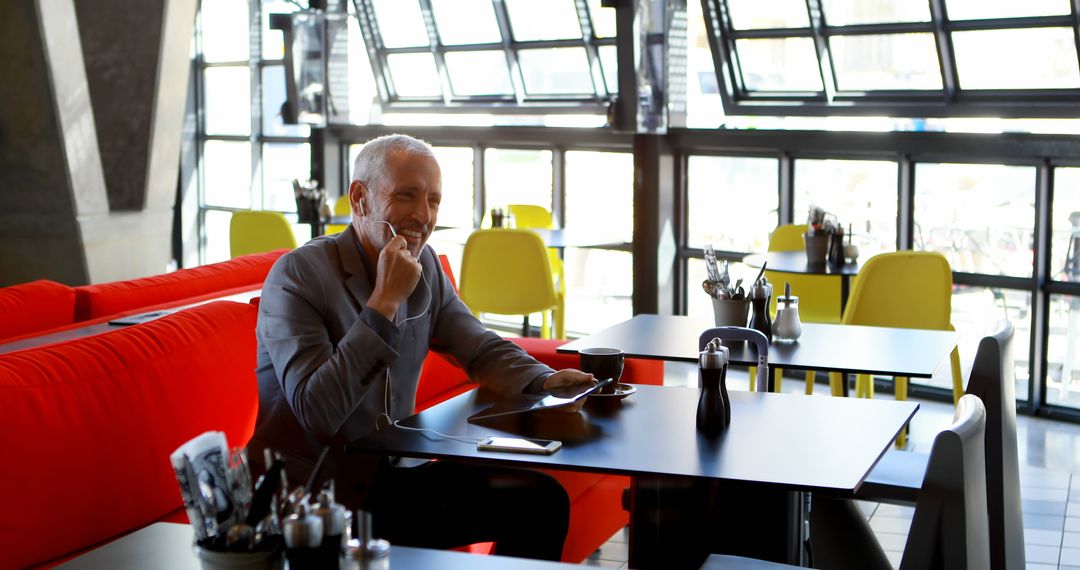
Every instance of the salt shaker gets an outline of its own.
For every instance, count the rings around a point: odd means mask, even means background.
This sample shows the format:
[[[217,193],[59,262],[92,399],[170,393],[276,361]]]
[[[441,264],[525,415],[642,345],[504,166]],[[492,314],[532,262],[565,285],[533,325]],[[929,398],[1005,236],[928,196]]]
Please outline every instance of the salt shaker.
[[[777,298],[777,311],[776,318],[773,324],[773,332],[774,340],[781,342],[796,342],[801,334],[801,323],[798,311],[798,297],[791,295],[790,283],[785,283],[785,291],[783,296]]]
[[[729,358],[729,351],[727,347],[721,346],[720,339],[714,338],[699,355],[700,393],[698,405],[696,423],[698,431],[709,437],[717,436],[725,430],[730,423],[730,402],[726,385],[726,371]]]

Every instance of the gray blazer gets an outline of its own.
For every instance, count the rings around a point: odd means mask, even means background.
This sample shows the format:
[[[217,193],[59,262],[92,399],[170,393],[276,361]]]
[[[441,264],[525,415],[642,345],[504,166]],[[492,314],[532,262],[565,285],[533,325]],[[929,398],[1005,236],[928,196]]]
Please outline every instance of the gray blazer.
[[[362,497],[377,465],[374,457],[344,453],[344,444],[387,424],[378,417],[387,411],[394,420],[413,414],[419,374],[429,348],[442,353],[465,370],[474,382],[504,395],[536,390],[553,370],[535,360],[516,345],[488,330],[463,305],[429,245],[421,251],[422,277],[413,293],[399,310],[393,324],[364,306],[374,288],[352,227],[337,235],[320,237],[281,257],[271,269],[262,290],[257,327],[258,353],[259,412],[252,444],[252,463],[261,465],[263,446],[285,453],[289,477],[306,479],[324,445],[333,445],[321,477],[335,477],[339,494],[349,495],[350,486]]]

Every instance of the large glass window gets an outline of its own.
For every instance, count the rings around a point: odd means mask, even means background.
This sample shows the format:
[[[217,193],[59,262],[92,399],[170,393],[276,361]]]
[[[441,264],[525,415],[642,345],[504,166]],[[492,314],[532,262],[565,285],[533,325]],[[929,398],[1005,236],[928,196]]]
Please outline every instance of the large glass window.
[[[458,147],[435,147],[434,151],[441,170],[442,190],[442,201],[439,208],[438,225],[454,227],[473,227],[474,183],[474,172],[473,149]]]
[[[265,209],[295,214],[296,207],[292,180],[311,178],[311,149],[307,140],[311,129],[306,125],[285,125],[281,110],[286,98],[283,33],[269,28],[270,13],[294,13],[298,8],[294,3],[277,0],[217,0],[203,3],[199,13],[195,46],[202,89],[198,101],[201,120],[198,125],[200,189],[199,198],[201,228],[199,248],[202,262],[220,261],[228,257],[231,209]],[[310,235],[310,227],[293,229],[303,239]]]
[[[779,224],[778,160],[768,158],[701,156],[690,156],[688,162],[688,246],[698,248],[710,243],[716,250],[743,252],[763,252],[767,249],[769,233]]]
[[[552,210],[552,152],[548,150],[531,150],[490,148],[485,150],[485,172],[486,204],[488,208],[505,208],[510,204],[533,204]]]
[[[794,222],[806,223],[811,205],[815,205],[834,215],[837,222],[844,226],[845,236],[851,233],[851,241],[858,246],[861,258],[865,260],[874,254],[896,250],[897,230],[897,164],[893,162],[877,161],[797,159],[795,163],[795,183]]]
[[[915,249],[940,252],[945,255],[954,271],[1024,277],[1032,275],[1035,183],[1034,167],[973,164],[917,164],[915,179],[915,214],[914,243]]]
[[[463,103],[478,110],[497,104],[501,111],[544,112],[595,110],[596,114],[606,113],[606,106],[615,92],[615,10],[592,0],[580,7],[575,0],[552,0],[541,2],[530,0],[433,0],[429,2],[386,0],[353,0],[365,43],[375,48],[367,51],[384,108],[391,111],[399,107],[414,110],[419,103],[434,109],[446,106],[458,109]]]
[[[705,15],[716,76],[728,114],[768,114],[764,109],[774,110],[776,115],[866,115],[873,108],[881,115],[915,117],[967,115],[992,116],[1008,115],[1075,117],[1075,102],[1080,95],[1080,67],[1077,63],[1077,24],[1067,0],[1041,0],[1033,2],[954,0],[946,2],[946,10],[931,11],[929,2],[889,1],[824,0],[818,4],[799,1],[705,0]],[[986,97],[986,90],[995,90],[994,97]]]
[[[1060,295],[1052,295],[1050,304],[1049,335],[1047,349],[1047,386],[1046,401],[1051,404],[1056,404],[1080,409],[1080,346],[1077,341],[1080,334],[1080,296]]]
[[[1051,278],[1058,281],[1080,282],[1080,168],[1056,168],[1054,174],[1054,196],[1052,216],[1052,243]]]

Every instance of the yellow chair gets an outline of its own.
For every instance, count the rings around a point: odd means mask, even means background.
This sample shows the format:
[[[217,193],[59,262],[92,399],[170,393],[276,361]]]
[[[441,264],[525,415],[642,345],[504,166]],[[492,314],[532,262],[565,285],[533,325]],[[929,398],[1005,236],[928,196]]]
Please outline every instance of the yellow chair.
[[[844,313],[842,324],[895,327],[952,331],[951,316],[952,277],[948,262],[944,256],[935,252],[901,251],[876,255],[869,259],[861,269]],[[964,392],[958,349],[954,348],[950,356],[954,402],[959,400]],[[859,374],[856,378],[856,397],[873,398],[873,381],[869,375]],[[907,400],[908,377],[895,377],[895,399]],[[833,372],[829,375],[833,396],[843,394],[843,375]],[[898,439],[898,444],[903,446],[906,438],[903,432]]]
[[[473,232],[465,243],[461,265],[460,298],[476,316],[483,312],[506,315],[527,315],[540,312],[543,318],[541,338],[552,338],[551,322],[547,311],[553,312],[554,338],[564,338],[564,295],[554,287],[550,264],[544,243],[536,233],[521,229],[486,229]]]
[[[351,216],[351,208],[349,202],[348,193],[338,197],[335,203],[333,211],[333,216]],[[337,234],[347,229],[348,225],[344,224],[326,224],[324,231],[324,235]]]
[[[840,278],[836,276],[795,274],[770,271],[766,268],[765,277],[773,286],[774,293],[770,309],[774,316],[776,311],[776,297],[782,294],[785,283],[790,283],[793,295],[799,297],[799,312],[801,321],[817,323],[839,323],[842,309],[840,305],[841,291]],[[804,251],[804,235],[807,228],[806,224],[780,225],[770,234],[768,251]],[[805,377],[806,385],[805,394],[813,395],[815,371],[807,371]],[[781,391],[782,369],[776,368],[774,388],[777,392]],[[751,370],[751,382],[756,378]]]
[[[514,219],[515,227],[521,229],[550,229],[554,227],[552,213],[544,207],[530,204],[511,204],[506,207]],[[548,248],[549,261],[554,273],[558,280],[558,288],[563,291],[565,282],[563,261],[556,248]]]
[[[282,213],[270,211],[256,211],[243,210],[233,212],[230,224],[230,253],[233,258],[243,255],[263,252],[286,248],[293,249],[297,247],[297,241],[289,222]]]

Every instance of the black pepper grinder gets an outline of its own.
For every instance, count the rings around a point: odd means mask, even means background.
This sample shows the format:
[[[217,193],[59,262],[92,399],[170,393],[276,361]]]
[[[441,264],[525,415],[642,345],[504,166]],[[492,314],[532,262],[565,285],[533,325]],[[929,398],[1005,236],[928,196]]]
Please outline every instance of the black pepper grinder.
[[[772,337],[772,321],[769,313],[769,309],[772,293],[772,286],[767,281],[762,275],[750,289],[750,297],[752,305],[753,313],[748,327],[757,330],[763,334],[771,343]]]
[[[699,355],[699,363],[700,393],[697,411],[697,430],[712,438],[725,431],[730,422],[731,415],[729,398],[726,385],[726,371],[729,358],[729,349],[723,346],[718,338],[713,338]]]

